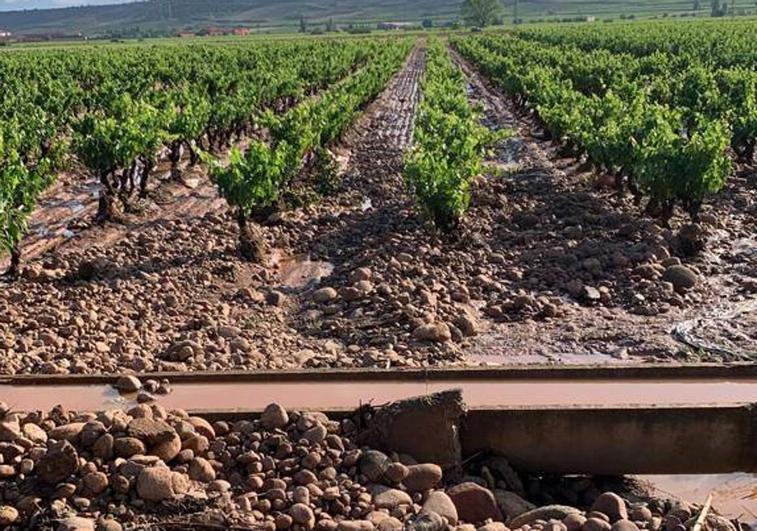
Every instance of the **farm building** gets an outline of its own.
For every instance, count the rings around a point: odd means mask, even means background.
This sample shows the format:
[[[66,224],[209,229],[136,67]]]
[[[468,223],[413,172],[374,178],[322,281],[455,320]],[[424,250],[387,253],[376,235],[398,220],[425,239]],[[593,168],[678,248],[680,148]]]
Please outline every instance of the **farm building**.
[[[382,30],[398,30],[403,28],[412,26],[412,23],[402,22],[381,22],[377,24],[377,29]]]

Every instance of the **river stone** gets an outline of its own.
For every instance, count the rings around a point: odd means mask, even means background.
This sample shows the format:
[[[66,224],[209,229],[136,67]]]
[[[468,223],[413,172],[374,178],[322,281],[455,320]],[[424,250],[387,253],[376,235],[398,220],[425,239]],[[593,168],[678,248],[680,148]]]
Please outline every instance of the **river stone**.
[[[448,523],[451,525],[456,525],[458,521],[458,513],[454,503],[447,494],[442,491],[432,491],[428,496],[421,509],[421,514],[435,513],[447,519]]]
[[[391,464],[391,462],[385,454],[376,450],[368,450],[362,454],[359,464],[360,472],[373,482],[380,482],[384,479],[384,475],[386,471]]]
[[[182,340],[173,344],[163,353],[162,357],[166,358],[169,360],[183,362],[192,357],[201,355],[204,351],[202,347],[196,342],[189,340]]]
[[[143,455],[146,451],[146,446],[142,441],[134,437],[119,437],[114,440],[113,445],[115,455],[119,457],[129,458],[135,455]]]
[[[114,454],[114,438],[109,432],[99,437],[92,448],[93,455],[105,461],[112,459]]]
[[[149,448],[148,453],[149,455],[153,455],[158,457],[167,463],[173,460],[178,455],[181,450],[182,443],[178,434],[174,433],[171,439],[162,443],[153,446]]]
[[[579,531],[587,520],[587,518],[579,513],[572,513],[564,518],[562,521],[566,527],[568,531]]]
[[[318,423],[317,424],[303,433],[302,438],[308,441],[313,444],[321,444],[325,439],[328,433],[326,428],[322,424]]]
[[[588,518],[581,528],[581,531],[610,531],[611,525],[606,521],[600,518],[592,517]]]
[[[104,519],[99,521],[97,528],[97,531],[122,531],[123,528],[119,522],[114,519]]]
[[[445,342],[450,340],[452,336],[449,326],[443,322],[435,322],[437,323],[422,324],[413,330],[412,337],[420,341],[441,342]]]
[[[446,531],[448,527],[443,517],[432,511],[418,515],[419,516],[415,518],[405,527],[406,531]],[[459,526],[455,528],[456,531],[460,529]],[[475,531],[475,527],[470,527]]]
[[[457,510],[459,518],[467,522],[476,523],[480,523],[490,519],[502,521],[502,515],[495,498],[491,491],[472,482],[465,482],[448,489],[447,494],[453,502]]]
[[[347,286],[341,288],[339,293],[344,301],[349,302],[353,302],[358,300],[362,298],[364,294],[361,290],[356,287],[351,286]]]
[[[189,486],[185,484],[182,489],[182,480],[173,476],[183,476],[170,470],[170,469],[162,467],[150,467],[142,470],[138,477],[137,484],[137,493],[143,500],[158,502],[168,499],[173,498],[178,494],[175,490],[185,490]]]
[[[403,482],[408,491],[413,492],[423,492],[435,487],[442,480],[442,469],[438,465],[429,463],[414,465],[408,467],[408,473]]]
[[[333,300],[337,298],[338,294],[334,288],[330,287],[323,287],[313,292],[312,297],[313,301],[317,303],[322,304]]]
[[[477,528],[477,531],[509,531],[505,524],[501,522],[491,522],[489,523]],[[544,528],[546,530],[553,531],[548,527],[552,524],[547,524]]]
[[[57,529],[57,531],[95,531],[95,522],[90,519],[73,516],[64,519],[59,522]]]
[[[467,313],[463,313],[455,318],[454,324],[460,329],[463,334],[468,337],[472,337],[477,335],[479,331],[479,324],[477,320],[472,316]]]
[[[200,457],[196,457],[190,462],[189,469],[189,475],[191,479],[206,483],[213,481],[216,477],[216,473],[213,467],[209,461]]]
[[[696,273],[686,266],[680,265],[673,265],[666,268],[662,278],[665,281],[672,283],[677,291],[685,290],[695,287],[698,281],[698,277]]]
[[[629,520],[622,519],[615,522],[611,527],[611,531],[639,531],[638,526],[633,522]]]
[[[603,493],[596,499],[591,507],[591,511],[595,511],[600,512],[608,516],[610,524],[622,519],[628,519],[628,514],[626,504],[622,498],[616,494],[611,492]]]
[[[42,481],[49,484],[55,484],[64,480],[77,471],[79,467],[79,459],[76,450],[72,444],[64,440],[50,445],[47,452],[39,461],[36,466],[37,477]]]
[[[136,418],[129,423],[127,428],[129,435],[142,441],[148,446],[159,445],[169,441],[176,436],[176,430],[164,421],[145,418]]]
[[[397,462],[392,462],[387,468],[384,475],[387,480],[393,484],[398,484],[403,482],[407,477],[409,472],[408,467],[401,463]]]
[[[0,506],[0,527],[10,526],[12,524],[18,519],[19,514],[18,510],[11,506]]]
[[[639,507],[634,507],[629,510],[629,519],[633,521],[651,521],[653,514],[649,508],[645,506],[637,506]]]
[[[289,514],[295,523],[303,526],[311,530],[315,524],[315,517],[312,509],[307,505],[303,503],[295,503],[289,510]]]
[[[610,523],[610,521],[609,517],[605,514],[601,512],[597,511],[591,511],[587,514],[587,518],[598,518]]]
[[[358,282],[371,280],[372,276],[372,272],[369,268],[361,267],[354,270],[351,274],[349,278],[349,283],[354,284]]]
[[[97,471],[99,472],[91,472],[82,477],[82,484],[85,490],[89,493],[96,496],[103,492],[107,488],[109,483],[108,477],[105,473]]]
[[[213,481],[208,485],[208,491],[213,492],[217,492],[222,493],[227,492],[231,489],[231,485],[227,480],[217,479]]]
[[[119,378],[114,386],[120,391],[126,393],[133,393],[138,391],[143,387],[140,381],[135,375],[124,375]]]
[[[499,507],[503,514],[505,521],[509,521],[520,515],[536,509],[536,506],[521,497],[516,493],[499,489],[494,490],[495,498]]]
[[[412,505],[412,499],[407,493],[401,490],[389,488],[382,485],[378,485],[373,489],[373,503],[376,508],[381,509],[383,508],[391,510],[401,505]]]
[[[51,439],[58,441],[74,441],[81,433],[85,425],[83,422],[75,422],[55,427],[49,431],[48,436]]]
[[[105,433],[106,429],[102,422],[95,420],[85,423],[80,435],[80,443],[85,448],[91,448],[101,435]]]
[[[210,423],[206,420],[200,417],[193,416],[195,417],[189,417],[187,420],[194,428],[196,432],[206,437],[210,440],[215,439],[216,434],[214,429]]]
[[[266,407],[261,416],[261,422],[264,428],[268,430],[279,429],[285,428],[289,421],[289,417],[285,409],[278,404],[272,403]]]
[[[587,302],[595,302],[601,300],[601,295],[598,289],[590,286],[583,286],[583,287],[580,293],[581,299]]]
[[[401,521],[394,517],[389,517],[381,520],[377,526],[378,531],[401,531],[404,529],[404,525]]]
[[[553,519],[561,521],[571,514],[580,513],[579,510],[573,507],[562,505],[549,505],[531,510],[512,519],[508,524],[511,529],[519,528],[525,525],[529,525],[537,520],[541,520],[548,521]]]
[[[47,442],[48,436],[46,432],[39,426],[33,423],[24,424],[22,430],[25,437],[34,442],[39,444],[43,444]]]
[[[13,442],[22,436],[22,432],[21,428],[17,419],[12,420],[0,422],[0,442]]]
[[[375,529],[374,524],[369,521],[365,520],[344,520],[339,522],[337,526],[337,531],[372,531]]]

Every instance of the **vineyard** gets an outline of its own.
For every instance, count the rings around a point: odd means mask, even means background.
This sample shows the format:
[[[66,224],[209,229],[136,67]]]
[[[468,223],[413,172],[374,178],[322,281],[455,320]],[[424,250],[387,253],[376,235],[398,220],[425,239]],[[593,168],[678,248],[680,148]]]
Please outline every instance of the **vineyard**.
[[[138,336],[119,339],[126,350],[141,353],[133,367],[157,369],[174,362],[171,347],[184,341],[215,344],[210,353],[179,361],[210,368],[299,364],[286,356],[269,359],[256,348],[257,327],[282,326],[272,337],[276,348],[306,349],[314,366],[470,362],[509,329],[535,320],[553,324],[602,309],[620,320],[664,316],[655,334],[707,299],[707,269],[718,271],[709,254],[722,245],[733,269],[721,278],[739,294],[754,290],[749,275],[757,106],[757,77],[750,39],[753,21],[612,26],[528,26],[516,32],[410,38],[283,39],[273,43],[244,42],[10,51],[0,56],[2,178],[0,243],[8,269],[4,309],[13,317],[3,324],[8,372],[116,370],[124,363],[103,355],[120,333],[118,323],[70,329],[71,306],[106,304],[116,315],[125,303],[129,322],[145,327]],[[53,331],[35,330],[27,311],[52,295],[60,292]],[[244,320],[250,332],[240,331],[253,357],[239,356],[212,329]],[[648,338],[643,330],[630,348],[667,358],[681,343]],[[166,314],[161,299],[185,301],[204,292],[186,316]],[[201,315],[219,303],[226,309],[220,323]],[[146,293],[159,289],[154,300],[123,292],[122,282]],[[349,347],[376,347],[375,355],[353,357]],[[728,350],[735,359],[750,355],[737,340]],[[93,358],[91,363],[69,357],[70,348]],[[204,293],[223,280],[225,294]],[[615,340],[598,350],[627,350]],[[746,275],[745,286],[727,276]],[[347,327],[354,315],[362,325]]]
[[[498,82],[518,104],[533,107],[548,131],[578,155],[586,154],[597,167],[615,176],[619,189],[626,183],[637,198],[648,197],[647,212],[668,220],[679,203],[695,220],[706,195],[720,190],[733,169],[729,145],[737,160],[754,161],[757,130],[757,74],[746,26],[735,26],[732,43],[721,43],[718,27],[703,26],[693,33],[684,33],[682,41],[671,39],[666,27],[635,42],[621,32],[613,41],[582,34],[523,31],[517,37],[489,37],[457,40],[461,53],[480,66],[485,74]],[[711,43],[712,53],[700,60],[698,51],[686,46],[695,43]],[[725,55],[722,45],[735,55]]]
[[[269,406],[259,421],[210,422],[158,404],[171,388],[161,375],[353,370],[408,370],[515,365],[749,364],[757,360],[757,21],[741,20],[607,24],[525,25],[511,31],[454,32],[413,36],[253,39],[5,50],[0,54],[0,264],[7,272],[0,280],[0,373],[9,377],[88,378],[112,375],[140,401],[127,412],[82,415],[61,409],[22,416],[0,399],[0,527],[77,529],[139,528],[157,522],[184,529],[168,516],[204,513],[206,529],[410,529],[504,529],[611,531],[692,528],[695,513],[668,504],[627,507],[592,485],[540,483],[528,492],[507,463],[466,469],[491,488],[516,492],[540,505],[560,502],[609,515],[606,521],[557,508],[529,521],[516,516],[538,508],[525,500],[438,488],[443,470],[433,463],[403,465],[360,448],[352,437],[364,419],[336,421]],[[368,476],[380,489],[360,486]],[[192,487],[202,495],[182,497]]]
[[[103,184],[97,219],[110,219],[117,199],[126,211],[136,190],[143,199],[147,189],[147,182],[161,150],[168,150],[174,172],[185,148],[195,165],[200,150],[220,150],[255,125],[254,118],[270,107],[290,105],[303,95],[333,83],[361,66],[378,51],[376,44],[293,44],[289,45],[198,48],[191,47],[96,51],[69,54],[65,52],[33,52],[7,55],[2,59],[3,98],[2,105],[3,193],[3,232],[2,247],[13,255],[12,268],[16,268],[20,259],[18,247],[27,219],[40,193],[53,181],[55,173],[75,160]]]

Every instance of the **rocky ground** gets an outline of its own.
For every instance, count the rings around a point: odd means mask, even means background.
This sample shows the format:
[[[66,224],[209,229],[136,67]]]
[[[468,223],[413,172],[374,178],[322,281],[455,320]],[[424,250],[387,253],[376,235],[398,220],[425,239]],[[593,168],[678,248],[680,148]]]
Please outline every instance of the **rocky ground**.
[[[631,202],[598,185],[600,177],[585,173],[577,161],[560,157],[558,147],[539,138],[531,118],[514,112],[505,98],[487,86],[470,67],[471,100],[483,106],[485,124],[514,129],[515,137],[499,145],[486,173],[475,184],[473,203],[460,232],[447,238],[432,233],[419,218],[401,180],[403,150],[409,145],[424,53],[420,48],[334,150],[342,178],[317,202],[304,192],[297,206],[269,218],[263,228],[271,257],[265,265],[241,262],[236,249],[236,227],[204,175],[193,175],[190,188],[167,182],[155,191],[144,213],[119,224],[92,226],[59,202],[50,201],[32,220],[37,230],[28,250],[30,258],[22,280],[0,284],[0,372],[7,374],[343,367],[384,367],[536,362],[631,363],[641,361],[694,360],[736,361],[754,359],[757,340],[755,297],[757,290],[757,177],[745,167],[709,205],[697,226],[676,217],[670,230],[643,216]],[[46,224],[66,240],[51,247],[40,234]],[[692,252],[699,242],[707,242],[704,251]]]
[[[267,407],[259,419],[213,422],[154,404],[97,413],[75,413],[60,409],[24,414],[14,413],[0,402],[0,528],[115,531],[123,529],[187,529],[368,531],[372,530],[541,531],[684,531],[692,527],[699,508],[681,501],[643,496],[622,482],[581,477],[543,478],[519,474],[501,457],[485,456],[468,463],[462,473],[443,469],[435,463],[418,463],[409,455],[387,454],[356,444],[360,416],[334,421],[319,413],[288,412],[274,403]],[[737,531],[737,525],[710,512],[704,530]]]

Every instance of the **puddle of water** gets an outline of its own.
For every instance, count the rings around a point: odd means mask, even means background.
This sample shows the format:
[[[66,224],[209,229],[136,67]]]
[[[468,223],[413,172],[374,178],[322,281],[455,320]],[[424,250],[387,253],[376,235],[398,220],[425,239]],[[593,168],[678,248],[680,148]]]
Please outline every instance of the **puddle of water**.
[[[651,483],[654,487],[663,493],[669,493],[675,497],[695,503],[704,503],[710,493],[713,493],[713,506],[721,515],[731,519],[737,519],[752,526],[757,526],[757,474],[739,473],[732,474],[708,475],[649,475],[633,476],[634,478]]]
[[[62,204],[63,207],[68,208],[71,212],[75,214],[85,210],[86,207],[77,199],[74,199],[66,201]]]
[[[286,257],[279,251],[274,251],[271,261],[271,266],[279,268],[279,281],[282,286],[294,289],[299,289],[311,285],[315,285],[321,282],[322,279],[331,275],[334,269],[334,265],[329,262],[311,260],[310,256],[304,256]]]
[[[733,243],[734,253],[737,254],[743,254],[749,257],[753,257],[757,258],[757,240],[750,238],[744,238],[740,239]]]
[[[523,157],[524,145],[523,140],[519,138],[508,138],[497,146],[498,160],[506,165],[515,165],[520,163]]]
[[[67,239],[73,238],[75,235],[76,234],[72,231],[68,229],[64,229],[62,233],[62,236]]]
[[[546,362],[558,363],[562,365],[631,365],[644,363],[642,359],[634,358],[625,358],[604,353],[586,353],[582,354],[570,353],[547,353],[517,354],[496,354],[496,345],[490,346],[492,353],[486,353],[489,348],[486,344],[479,349],[467,355],[467,360],[472,363],[480,363],[490,366],[512,366],[542,364]]]
[[[287,409],[345,410],[372,401],[378,404],[455,388],[462,389],[465,401],[470,408],[533,407],[566,407],[601,406],[605,407],[678,405],[683,406],[708,405],[730,406],[757,402],[757,378],[734,381],[698,378],[681,381],[657,380],[623,380],[611,379],[589,380],[572,379],[554,380],[451,380],[427,381],[417,380],[303,381],[216,383],[175,383],[171,394],[160,399],[161,405],[192,410],[236,410],[241,406],[250,410],[261,410],[271,402],[277,402]],[[73,410],[101,409],[111,407],[119,400],[128,402],[128,397],[122,397],[108,385],[28,386],[0,385],[0,399],[20,410],[49,409],[59,404]]]

